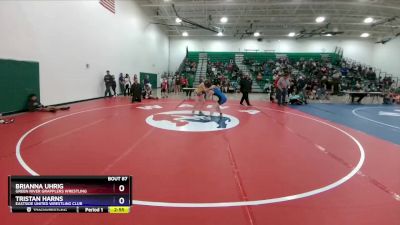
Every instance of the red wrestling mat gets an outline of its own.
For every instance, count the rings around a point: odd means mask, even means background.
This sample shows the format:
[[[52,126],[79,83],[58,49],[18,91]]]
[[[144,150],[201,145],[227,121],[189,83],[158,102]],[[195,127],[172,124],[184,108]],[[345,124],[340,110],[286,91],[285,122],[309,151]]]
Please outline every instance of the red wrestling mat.
[[[230,101],[223,110],[224,117],[191,116],[193,101],[158,100],[132,104],[125,98],[92,101],[73,105],[71,111],[55,113],[29,113],[18,116],[15,124],[0,126],[1,140],[0,165],[2,179],[0,189],[2,202],[0,214],[4,224],[138,224],[147,225],[228,224],[263,224],[352,225],[377,224],[394,225],[400,223],[400,181],[398,173],[400,169],[400,152],[398,146],[289,108],[258,102],[255,107],[243,107]],[[133,176],[133,187],[134,204],[129,215],[81,214],[10,214],[7,205],[7,175],[26,175],[30,174],[51,175],[90,175],[129,174]]]

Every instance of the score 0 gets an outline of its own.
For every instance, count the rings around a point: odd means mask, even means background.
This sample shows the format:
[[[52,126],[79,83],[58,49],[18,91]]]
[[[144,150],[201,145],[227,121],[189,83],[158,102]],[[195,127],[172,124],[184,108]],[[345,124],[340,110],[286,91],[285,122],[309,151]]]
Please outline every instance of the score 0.
[[[119,205],[126,205],[126,204],[130,205],[131,193],[130,189],[129,191],[131,184],[131,177],[129,176],[108,176],[107,178],[108,182],[113,182],[114,188],[114,193],[118,195],[118,194],[122,194],[124,196],[118,196],[118,197],[117,201]],[[128,193],[124,193],[127,192],[128,190]]]
[[[123,177],[118,176],[116,177],[108,177],[108,181],[120,181],[124,182],[128,181],[128,178],[130,177],[122,176]],[[120,192],[124,192],[125,190],[125,185],[122,184],[118,186],[119,193]]]

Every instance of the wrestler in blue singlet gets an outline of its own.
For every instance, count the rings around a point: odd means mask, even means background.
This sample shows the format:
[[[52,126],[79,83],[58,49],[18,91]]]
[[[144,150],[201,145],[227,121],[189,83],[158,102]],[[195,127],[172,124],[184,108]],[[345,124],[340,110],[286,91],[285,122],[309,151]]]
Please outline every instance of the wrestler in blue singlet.
[[[219,87],[215,87],[211,90],[215,93],[213,94],[218,97],[218,103],[219,105],[223,105],[227,100],[227,98],[222,92]]]

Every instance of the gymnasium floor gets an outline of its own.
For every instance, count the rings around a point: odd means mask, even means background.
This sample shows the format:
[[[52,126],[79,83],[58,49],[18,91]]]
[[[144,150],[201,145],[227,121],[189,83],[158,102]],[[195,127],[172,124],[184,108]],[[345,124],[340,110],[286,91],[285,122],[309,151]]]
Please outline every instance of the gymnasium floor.
[[[231,96],[226,106],[222,120],[215,116],[211,121],[189,115],[194,101],[177,98],[162,99],[133,104],[125,97],[96,100],[74,104],[70,111],[53,113],[25,113],[17,116],[14,124],[0,126],[1,137],[0,173],[3,178],[9,175],[82,175],[127,174],[133,176],[133,206],[129,215],[48,214],[10,214],[6,204],[7,194],[1,195],[0,214],[3,224],[108,224],[179,225],[197,224],[212,225],[259,225],[263,224],[284,225],[373,225],[377,224],[400,225],[400,152],[398,107],[360,106],[337,104],[313,104],[295,107],[279,107],[260,99],[252,101],[253,107],[243,107],[238,104],[236,96]],[[3,179],[0,186],[0,193],[7,193],[7,180]],[[390,112],[392,116],[378,115],[382,112]]]

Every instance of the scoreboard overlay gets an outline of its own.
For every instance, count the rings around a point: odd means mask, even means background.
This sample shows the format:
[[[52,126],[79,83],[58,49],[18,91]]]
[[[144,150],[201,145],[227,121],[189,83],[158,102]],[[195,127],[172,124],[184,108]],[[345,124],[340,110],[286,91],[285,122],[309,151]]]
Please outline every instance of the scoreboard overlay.
[[[8,176],[8,205],[12,213],[129,213],[131,204],[132,194],[132,176],[121,176],[116,176]]]

